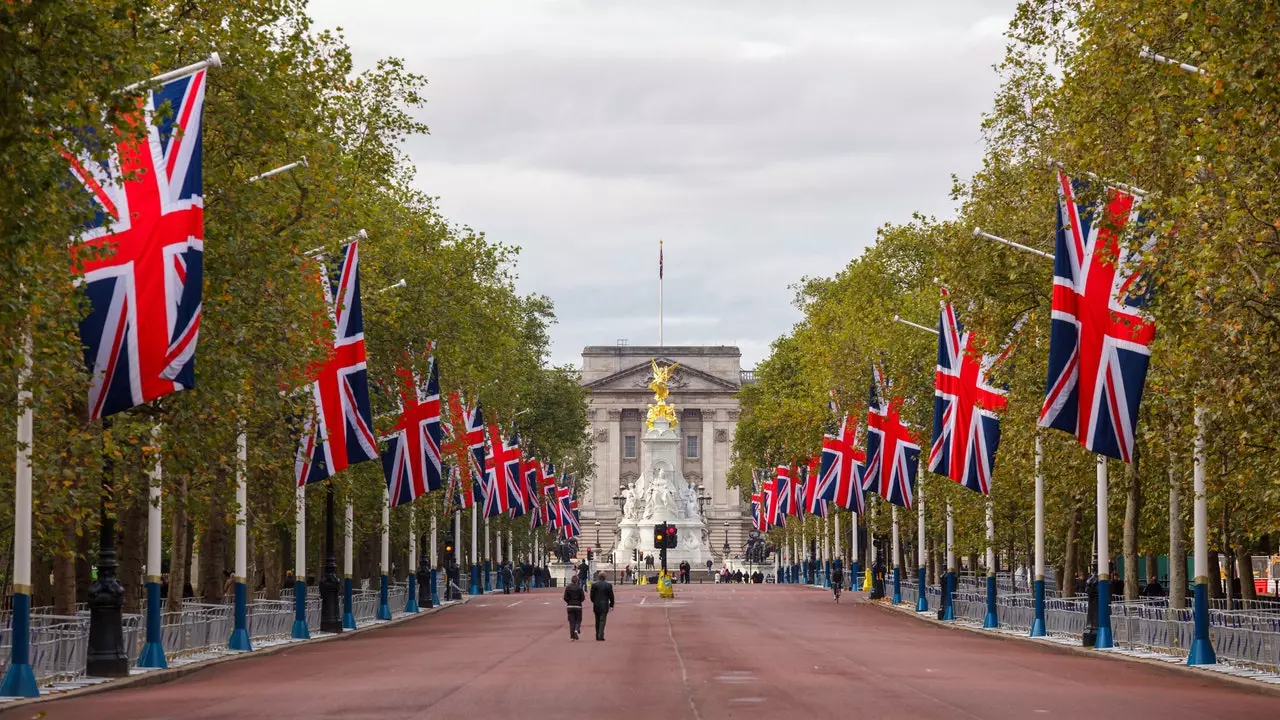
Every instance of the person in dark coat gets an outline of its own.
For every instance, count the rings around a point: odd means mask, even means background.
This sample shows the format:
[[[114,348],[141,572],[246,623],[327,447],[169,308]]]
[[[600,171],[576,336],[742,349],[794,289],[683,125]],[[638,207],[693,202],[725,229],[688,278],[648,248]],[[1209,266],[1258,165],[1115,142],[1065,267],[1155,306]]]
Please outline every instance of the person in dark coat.
[[[599,571],[596,575],[590,593],[595,620],[596,641],[605,641],[604,632],[608,613],[614,606],[614,595],[612,585],[606,580],[603,572]]]
[[[504,594],[510,594],[513,579],[513,575],[511,567],[509,563],[505,563],[502,567],[501,574],[503,585],[503,590]]]
[[[580,562],[578,568],[578,572],[581,584],[585,586],[589,579],[589,566],[585,560]]]
[[[570,584],[564,589],[563,598],[567,608],[567,613],[571,640],[578,641],[582,618],[582,607],[585,597],[584,591],[578,581],[577,575],[570,579]]]
[[[515,592],[518,593],[522,591],[524,582],[524,569],[522,564],[515,564],[513,571],[513,581]]]
[[[1142,596],[1152,598],[1164,597],[1164,590],[1157,578],[1152,577],[1147,585],[1142,589],[1141,594]]]

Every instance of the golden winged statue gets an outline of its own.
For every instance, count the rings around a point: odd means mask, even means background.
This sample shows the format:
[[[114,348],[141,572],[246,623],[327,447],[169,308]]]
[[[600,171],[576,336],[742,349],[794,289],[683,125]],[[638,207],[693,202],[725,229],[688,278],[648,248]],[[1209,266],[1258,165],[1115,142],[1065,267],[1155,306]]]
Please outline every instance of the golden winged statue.
[[[664,367],[657,364],[656,359],[651,359],[651,365],[653,373],[653,379],[648,385],[649,389],[653,391],[656,403],[648,406],[646,425],[649,430],[654,429],[654,424],[657,419],[664,418],[668,421],[670,427],[675,429],[677,422],[674,407],[665,401],[669,394],[668,384],[675,370],[679,366],[678,362]]]

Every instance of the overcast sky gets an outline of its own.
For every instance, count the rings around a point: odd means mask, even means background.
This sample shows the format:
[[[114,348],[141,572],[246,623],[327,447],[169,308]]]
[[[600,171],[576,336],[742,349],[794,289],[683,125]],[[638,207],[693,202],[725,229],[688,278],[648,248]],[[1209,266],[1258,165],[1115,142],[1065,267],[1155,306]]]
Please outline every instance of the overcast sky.
[[[981,161],[979,123],[998,83],[994,70],[1016,0],[785,0],[312,0],[312,14],[322,28],[343,27],[361,70],[387,54],[400,56],[430,80],[423,117],[432,133],[407,144],[422,189],[436,196],[446,217],[521,248],[519,290],[551,296],[560,322],[553,329],[553,361],[578,365],[584,345],[657,344],[657,239],[666,240],[665,343],[739,345],[747,368],[766,356],[769,343],[799,319],[788,286],[805,276],[831,275],[860,253],[884,222],[905,222],[913,211],[950,217],[950,174],[970,175]]]

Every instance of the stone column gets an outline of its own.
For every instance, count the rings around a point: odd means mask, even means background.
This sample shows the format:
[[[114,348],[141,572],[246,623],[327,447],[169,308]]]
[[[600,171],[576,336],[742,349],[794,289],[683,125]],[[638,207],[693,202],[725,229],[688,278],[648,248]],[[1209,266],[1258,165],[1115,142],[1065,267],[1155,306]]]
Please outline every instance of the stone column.
[[[710,506],[708,510],[708,516],[712,515],[711,511],[715,506],[723,503],[723,484],[716,476],[716,466],[715,457],[717,445],[715,437],[716,431],[716,410],[712,408],[701,409],[702,425],[701,470],[704,484],[711,496]]]
[[[611,504],[611,497],[618,491],[620,479],[620,467],[622,452],[622,439],[620,429],[621,409],[607,409],[607,463],[603,468],[597,467],[601,482],[593,483],[594,513],[598,515],[601,508],[608,508]]]

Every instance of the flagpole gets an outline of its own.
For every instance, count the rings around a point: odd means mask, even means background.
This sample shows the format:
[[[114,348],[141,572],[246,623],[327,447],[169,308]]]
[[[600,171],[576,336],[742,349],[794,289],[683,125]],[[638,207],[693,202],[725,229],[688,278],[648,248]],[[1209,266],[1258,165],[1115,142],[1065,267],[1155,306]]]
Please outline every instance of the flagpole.
[[[251,651],[252,647],[247,629],[247,437],[243,427],[237,437],[236,490],[237,507],[235,532],[234,623],[233,631],[228,642],[229,649],[239,651]],[[158,478],[156,481],[154,530],[158,537],[160,528]],[[154,550],[158,563],[159,553],[159,543],[157,539]],[[157,478],[160,471],[159,460],[157,460],[156,472]]]
[[[148,494],[147,567],[146,590],[147,595],[146,628],[146,641],[138,662],[139,667],[167,669],[167,661],[164,654],[162,635],[162,613],[160,600],[161,566],[161,541],[162,535],[161,520],[161,490],[162,472],[160,448],[160,425],[152,426],[152,442],[157,451],[155,464],[149,473]]]
[[[663,258],[663,242],[660,238],[659,287],[658,299],[659,311],[659,348],[664,347],[664,343],[663,328],[664,324],[663,293],[664,277]]]
[[[1108,510],[1108,469],[1106,455],[1096,454],[1096,475],[1097,479],[1096,506],[1097,519],[1096,548],[1098,606],[1097,613],[1097,632],[1094,645],[1094,649],[1108,649],[1113,647],[1113,643],[1110,613],[1110,580]]]
[[[470,555],[470,569],[471,581],[469,589],[469,594],[474,595],[480,594],[478,555],[478,530],[479,506],[473,496],[472,513]]]
[[[954,522],[952,506],[949,501],[946,506],[946,571],[943,586],[943,615],[941,619],[945,621],[954,620],[954,592],[956,580],[956,570]]]
[[[917,553],[918,563],[917,582],[918,594],[916,608],[916,612],[928,612],[928,606],[926,588],[925,498],[923,477],[917,479],[916,487],[917,503]]]
[[[454,553],[454,560],[456,567],[461,568],[462,557],[461,542],[461,513],[460,510],[454,513],[454,536],[455,540]]]
[[[1204,406],[1197,406],[1194,410],[1195,434],[1193,448],[1194,540],[1194,569],[1193,604],[1194,635],[1187,661],[1187,665],[1203,665],[1216,664],[1216,656],[1209,633],[1208,604],[1208,570],[1207,503],[1205,480],[1205,460],[1204,451],[1205,443]]]
[[[1044,540],[1045,524],[1044,479],[1042,467],[1043,453],[1040,434],[1035,435],[1035,453],[1034,457],[1035,467],[1035,525],[1034,529],[1035,559],[1033,598],[1035,614],[1033,624],[1029,633],[1031,637],[1042,637],[1046,635],[1045,620],[1045,597],[1044,560],[1045,544]]]
[[[892,603],[896,605],[901,603],[900,550],[900,543],[898,513],[898,505],[893,505],[891,510],[892,530],[892,544],[891,548],[893,556],[892,560],[893,578],[893,588]]]
[[[854,511],[851,515],[851,561],[850,565],[851,571],[851,576],[850,587],[851,591],[860,589],[860,570],[859,527],[859,515]]]
[[[352,499],[349,490],[345,498],[344,521],[344,573],[343,592],[344,596],[343,629],[352,630],[356,628],[353,604],[353,556],[354,544],[353,533],[354,523]]]
[[[131,84],[121,89],[124,94],[143,88],[162,84],[171,80],[183,77],[211,67],[216,68],[221,67],[220,53],[212,52],[206,59],[156,76],[144,81]]]
[[[484,582],[483,591],[487,593],[491,591],[492,586],[491,581],[491,570],[493,566],[493,557],[492,553],[490,525],[489,519],[486,515],[484,519],[484,554],[485,558],[484,563]]]
[[[30,387],[32,368],[33,341],[29,326],[22,334],[22,362],[19,368],[17,388],[16,458],[15,478],[13,604],[11,623],[11,651],[10,662],[0,686],[0,694],[11,697],[39,697],[39,690],[30,661],[30,616],[32,585],[31,568],[32,508],[33,397]]]
[[[999,624],[997,608],[994,533],[994,523],[993,504],[989,496],[985,502],[986,524],[986,561],[987,567],[986,590],[986,613],[984,619],[984,628],[998,628]]]
[[[295,639],[310,639],[306,616],[307,587],[306,582],[306,542],[305,485],[299,485],[295,491],[295,615],[291,635]]]
[[[416,509],[411,504],[409,508],[408,531],[408,581],[406,601],[404,611],[408,613],[417,613],[420,609],[417,598],[417,580],[415,572],[417,565],[417,541],[415,529]],[[433,510],[431,519],[434,531],[435,516]]]
[[[390,541],[389,537],[390,511],[389,489],[384,485],[384,490],[382,508],[380,575],[379,602],[376,617],[380,621],[388,621],[392,618],[389,604]]]

